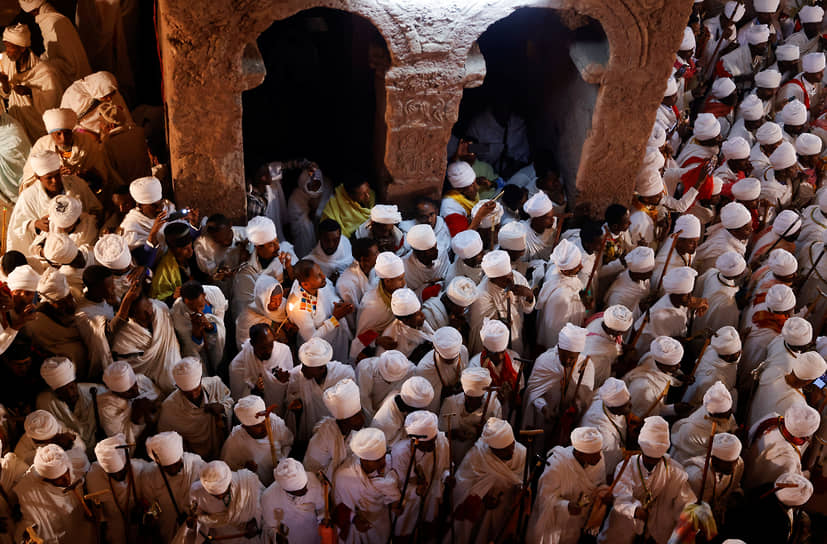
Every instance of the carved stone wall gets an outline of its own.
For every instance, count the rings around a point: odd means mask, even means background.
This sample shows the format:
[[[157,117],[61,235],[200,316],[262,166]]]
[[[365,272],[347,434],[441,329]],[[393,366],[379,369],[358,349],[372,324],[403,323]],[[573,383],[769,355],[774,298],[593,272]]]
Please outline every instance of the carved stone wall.
[[[384,38],[390,54],[384,85],[385,127],[384,134],[384,166],[390,179],[383,197],[396,200],[408,194],[438,194],[444,178],[446,148],[464,88],[481,85],[486,67],[475,41],[489,26],[521,7],[545,7],[555,9],[575,24],[583,14],[601,22],[612,49],[608,65],[595,76],[601,83],[590,133],[584,145],[577,175],[578,198],[598,210],[613,201],[626,202],[631,198],[634,179],[693,0],[221,0],[199,1],[159,0],[159,19],[173,180],[177,197],[207,213],[220,211],[237,218],[244,216],[244,196],[241,92],[262,83],[266,71],[254,39],[274,22],[315,6],[339,9],[370,19]]]

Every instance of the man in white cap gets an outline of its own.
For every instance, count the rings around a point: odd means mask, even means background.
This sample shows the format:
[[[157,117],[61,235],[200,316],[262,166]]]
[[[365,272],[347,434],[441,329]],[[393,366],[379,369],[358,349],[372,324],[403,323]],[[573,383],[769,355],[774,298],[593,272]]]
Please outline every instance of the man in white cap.
[[[508,328],[502,321],[486,319],[480,331],[480,337],[483,349],[472,357],[469,365],[473,367],[479,366],[488,370],[492,378],[493,385],[499,387],[498,396],[503,406],[503,412],[508,416],[516,405],[515,400],[524,383],[524,378],[521,372],[522,365],[515,350],[509,348],[509,333]]]
[[[749,82],[757,71],[767,67],[768,63],[766,58],[769,47],[769,42],[774,39],[776,30],[769,20],[765,22],[753,22],[744,26],[738,33],[738,41],[741,46],[731,52],[721,56],[715,72],[718,77],[731,77],[738,83]]]
[[[801,72],[800,67],[800,62],[801,52],[798,46],[793,44],[782,44],[777,46],[775,51],[776,63],[775,67],[781,73],[783,82],[788,81]]]
[[[722,383],[729,392],[735,407],[737,398],[736,384],[738,364],[741,356],[741,340],[737,330],[734,326],[725,326],[718,329],[712,337],[709,345],[698,364],[694,376],[695,380],[687,389],[683,396],[683,401],[695,407],[701,404],[706,391],[713,385],[718,382]]]
[[[662,100],[657,111],[655,124],[661,127],[665,131],[670,131],[674,126],[675,130],[669,143],[673,146],[673,149],[677,149],[681,142],[681,137],[684,127],[683,121],[680,110],[677,105],[678,101],[679,83],[673,76],[667,79],[667,83]]]
[[[598,430],[602,437],[602,451],[607,475],[614,475],[615,468],[623,460],[623,453],[627,446],[628,429],[627,416],[631,409],[630,394],[624,382],[616,378],[610,377],[600,387],[591,404],[580,421],[580,427],[592,427]]]
[[[722,143],[721,148],[725,161],[716,168],[713,174],[722,180],[724,187],[730,186],[746,175],[751,171],[751,166],[749,161],[749,157],[751,150],[751,146],[743,137],[730,135],[728,139]]]
[[[320,542],[319,529],[319,521],[325,514],[325,502],[324,489],[315,473],[306,470],[299,460],[284,457],[273,471],[275,481],[263,493],[261,498],[263,531],[265,542],[277,541],[277,535],[287,535],[296,542],[312,544]]]
[[[136,443],[147,429],[148,424],[153,423],[157,417],[157,411],[160,404],[160,391],[150,379],[142,374],[135,374],[130,364],[126,361],[115,361],[104,370],[103,381],[108,390],[98,395],[98,409],[101,426],[108,437],[122,432],[129,443]]]
[[[217,457],[229,429],[233,402],[229,389],[218,376],[210,376],[202,377],[202,363],[197,357],[187,357],[176,363],[171,372],[177,388],[162,402],[158,427],[159,432],[175,430],[183,437],[187,450],[197,454],[206,459],[212,459]]]
[[[133,259],[128,245],[124,237],[117,234],[105,234],[97,240],[94,246],[94,253],[95,259],[100,265],[104,266],[114,274],[114,282],[115,294],[118,299],[122,299],[132,284],[129,272],[133,270]]]
[[[38,536],[49,542],[93,542],[96,538],[96,526],[87,518],[79,495],[68,488],[84,475],[73,471],[66,452],[54,443],[38,448],[32,468],[24,475],[14,489],[20,505],[22,518],[17,521],[15,541],[22,541],[24,530],[29,527],[36,526]]]
[[[758,175],[762,185],[761,198],[774,202],[780,202],[782,206],[788,206],[793,200],[793,184],[797,170],[797,157],[794,144],[784,141],[772,153],[769,158],[770,166]]]
[[[734,81],[727,77],[720,77],[715,79],[710,87],[709,96],[702,107],[702,113],[710,113],[715,116],[721,126],[721,135],[727,136],[734,121],[734,111],[738,98],[737,88]]]
[[[28,26],[23,23],[6,26],[3,32],[4,54],[0,62],[0,96],[8,100],[7,110],[10,116],[20,123],[25,131],[30,142],[35,142],[46,133],[42,118],[43,113],[48,109],[58,107],[63,87],[59,72],[50,62],[40,59],[31,49],[31,34]]]
[[[323,400],[331,416],[326,416],[319,421],[314,429],[306,450],[304,458],[304,464],[307,470],[314,473],[322,471],[328,479],[332,481],[335,472],[348,456],[349,452],[349,445],[355,433],[364,427],[366,420],[359,398],[360,390],[353,380],[346,378],[326,390],[323,395]]]
[[[720,226],[714,225],[708,229],[707,239],[698,247],[694,265],[701,275],[714,266],[718,257],[727,252],[734,252],[743,257],[746,252],[747,244],[752,233],[752,217],[748,209],[740,203],[730,202],[723,207],[720,212],[721,221]]]
[[[776,284],[769,288],[765,297],[765,302],[757,306],[748,322],[750,328],[743,341],[743,353],[738,372],[741,392],[745,391],[746,382],[749,375],[766,357],[767,347],[780,333],[785,322],[795,311],[796,299],[794,292],[789,286],[782,284]]]
[[[364,359],[358,363],[356,370],[357,382],[359,386],[362,409],[367,419],[370,420],[388,395],[397,392],[405,380],[414,375],[416,366],[402,353],[397,350],[386,350],[379,356]]]
[[[457,161],[448,165],[446,175],[448,182],[451,187],[443,196],[440,208],[440,214],[444,219],[452,237],[465,229],[476,230],[485,216],[494,211],[497,203],[490,201],[481,206],[473,216],[471,211],[479,201],[478,186],[476,180],[476,175],[471,165],[463,161]]]
[[[75,473],[82,474],[88,470],[89,462],[86,456],[86,446],[78,435],[68,431],[57,420],[52,414],[43,410],[36,410],[29,413],[25,418],[23,427],[25,431],[16,444],[14,452],[19,459],[27,463],[31,464],[35,456],[37,449],[48,444],[56,444],[66,451]]]
[[[820,113],[824,92],[822,78],[825,67],[825,54],[820,51],[807,52],[799,43],[789,42],[800,46],[801,56],[802,72],[788,82],[780,89],[779,98],[783,104],[789,104],[793,99],[803,104],[807,110],[816,114]],[[817,30],[816,31],[816,42],[821,38]]]
[[[262,483],[266,486],[273,482],[273,471],[278,460],[287,457],[293,444],[293,435],[282,418],[268,410],[261,397],[251,395],[239,399],[234,408],[234,412],[240,424],[233,427],[221,449],[221,458],[234,470],[245,468],[257,474]]]
[[[135,207],[128,212],[121,223],[120,230],[132,250],[148,244],[144,249],[148,252],[155,248],[164,249],[162,234],[165,217],[175,211],[174,204],[163,198],[161,181],[154,177],[150,176],[132,180],[129,186],[129,194],[135,202]]]
[[[29,159],[38,181],[22,191],[9,219],[7,244],[10,250],[17,250],[27,254],[30,246],[38,233],[50,231],[49,212],[50,201],[56,196],[64,194],[81,201],[83,212],[98,216],[102,210],[102,206],[85,181],[73,175],[62,175],[60,157],[55,151],[47,150],[39,153],[30,155]]]
[[[694,215],[686,213],[680,216],[675,220],[674,231],[669,240],[662,244],[656,256],[654,270],[651,282],[652,286],[652,294],[660,297],[665,289],[661,283],[661,276],[676,268],[683,267],[692,267],[695,263],[695,254],[702,235],[702,228],[700,220]],[[660,283],[661,291],[655,292]]]
[[[605,296],[605,302],[606,306],[622,305],[631,310],[636,318],[640,313],[639,302],[649,296],[651,280],[655,265],[655,254],[653,249],[645,246],[638,246],[633,249],[625,256],[626,270],[620,273],[607,290]]]
[[[812,242],[821,242],[825,230],[827,230],[827,191],[819,191],[816,195],[816,202],[804,209],[801,214],[802,225],[797,243],[799,249]]]
[[[683,463],[692,489],[696,496],[700,495],[702,485],[704,489],[702,500],[709,505],[719,526],[723,526],[727,512],[737,497],[742,494],[741,484],[744,468],[744,462],[740,456],[742,445],[740,440],[735,435],[728,432],[716,433],[713,439],[708,474],[704,475],[704,469],[708,444],[705,444],[703,454],[686,460]],[[702,483],[704,476],[706,481]]]
[[[333,352],[331,345],[322,338],[313,337],[300,346],[298,353],[301,364],[290,371],[286,399],[288,412],[285,417],[298,443],[304,443],[311,437],[314,426],[329,413],[323,401],[323,391],[346,378],[355,379],[354,368],[339,361],[332,360]]]
[[[457,467],[479,437],[486,422],[490,418],[502,418],[502,407],[495,391],[490,388],[492,381],[490,374],[486,369],[478,367],[469,367],[463,370],[461,378],[462,392],[445,398],[440,410],[439,428],[446,433],[450,430],[452,460]]]
[[[440,251],[447,251],[451,245],[451,234],[443,217],[439,215],[438,203],[426,196],[421,196],[416,198],[414,205],[414,213],[412,219],[404,220],[399,224],[399,228],[406,233],[416,224],[426,224],[431,226],[435,233]]]
[[[452,501],[457,542],[487,542],[496,539],[508,522],[508,514],[518,499],[526,458],[526,447],[515,441],[512,428],[506,421],[493,417],[487,420],[480,437],[465,457],[456,472],[456,486],[453,491]]]
[[[98,238],[97,218],[89,213],[84,212],[82,203],[76,198],[64,194],[55,196],[50,202],[48,212],[51,232],[41,232],[32,243],[32,250],[36,250],[36,246],[43,247],[48,234],[66,234],[79,248],[83,248],[87,262],[91,262],[86,249],[90,250]]]
[[[119,434],[100,441],[96,444],[94,449],[96,460],[92,465],[86,477],[86,493],[99,493],[95,504],[106,541],[116,543],[127,543],[127,533],[136,530],[134,519],[129,514],[136,511],[143,513],[145,507],[135,501],[152,501],[154,497],[144,497],[138,490],[139,482],[143,479],[148,463],[140,459],[127,459],[124,446],[128,447],[123,435]]]
[[[95,386],[90,383],[78,383],[76,379],[75,365],[70,360],[64,357],[52,357],[45,360],[40,367],[40,374],[51,390],[39,393],[36,404],[39,409],[49,412],[65,427],[79,436],[87,446],[88,454],[95,443],[95,435],[97,431],[97,415],[94,410],[94,406],[92,390]]]
[[[796,471],[790,471],[782,474],[762,487],[750,500],[745,501],[742,507],[731,514],[729,527],[725,532],[730,535],[746,538],[745,542],[776,542],[790,544],[802,541],[800,536],[809,534],[811,522],[803,507],[813,495],[813,485],[809,479]]]
[[[412,249],[411,253],[404,257],[406,283],[409,288],[415,291],[424,299],[437,296],[443,287],[450,263],[447,252],[439,250],[436,237],[432,228],[428,225],[415,225],[408,232],[406,236],[407,243]]]
[[[454,276],[447,285],[446,289],[440,296],[427,299],[422,304],[422,312],[424,313],[426,322],[435,330],[447,326],[452,326],[467,335],[469,331],[467,316],[470,306],[478,299],[478,285],[471,279],[464,276]]]
[[[401,257],[409,250],[405,245],[405,234],[399,229],[398,225],[402,221],[402,217],[396,205],[377,204],[372,207],[369,220],[363,223],[356,231],[354,235],[355,239],[364,238],[372,238],[377,242],[380,252],[391,252]]]
[[[591,504],[602,500],[608,489],[605,484],[606,478],[606,468],[602,454],[602,436],[596,428],[583,426],[575,429],[571,432],[571,446],[555,446],[549,454],[547,464],[539,480],[536,508],[532,512],[528,524],[527,541],[548,544],[553,542],[563,544],[577,544],[580,540],[591,510]]]
[[[463,344],[463,337],[457,329],[449,326],[438,328],[434,333],[432,343],[433,349],[426,353],[419,361],[415,370],[416,375],[426,378],[431,384],[434,390],[434,397],[428,409],[438,414],[440,405],[443,399],[460,391],[460,376],[469,365],[469,356],[467,348]]]
[[[726,325],[738,326],[741,309],[736,301],[736,296],[740,288],[739,280],[746,270],[746,262],[742,255],[734,251],[727,251],[717,257],[714,267],[708,269],[696,282],[696,290],[703,299],[707,300],[710,308],[701,316],[696,316],[691,333],[697,333],[705,329],[716,330]]]
[[[699,191],[702,199],[708,198],[711,191],[711,185],[707,180],[712,172],[707,172],[705,165],[713,156],[717,156],[722,139],[720,123],[714,115],[707,113],[700,113],[697,118],[693,127],[693,136],[683,148],[675,160],[680,168],[680,177],[686,191],[693,187]]]
[[[170,542],[179,528],[178,513],[184,513],[186,506],[190,504],[189,496],[190,488],[199,478],[201,470],[205,463],[198,455],[184,451],[182,437],[176,432],[170,431],[157,434],[148,438],[146,442],[147,455],[152,462],[146,466],[138,483],[140,494],[145,497],[151,497],[161,506],[158,521],[161,537]],[[181,530],[186,531],[185,525]]]
[[[733,184],[731,188],[732,196],[735,201],[745,206],[751,214],[752,218],[753,232],[760,224],[760,219],[758,213],[761,185],[759,180],[753,177],[746,177]]]
[[[262,397],[268,405],[283,405],[289,377],[288,373],[293,367],[293,358],[290,347],[276,340],[273,332],[267,323],[259,323],[250,328],[250,337],[242,346],[241,350],[230,363],[229,373],[230,387],[233,399],[239,399],[252,393]]]
[[[783,133],[783,138],[785,142],[794,144],[797,137],[807,131],[808,112],[806,106],[801,102],[796,99],[792,98],[791,102],[787,103],[775,118],[782,123]]]
[[[395,291],[391,298],[391,306],[395,319],[382,333],[383,337],[390,338],[393,342],[393,348],[400,352],[409,359],[418,361],[431,349],[434,331],[426,320],[421,308],[421,304],[416,294],[411,289],[403,288]],[[379,355],[385,350],[380,347],[376,350]]]
[[[336,282],[336,290],[343,301],[354,305],[357,311],[346,316],[352,332],[356,330],[356,321],[358,313],[362,306],[362,300],[367,291],[378,281],[375,268],[376,263],[379,252],[376,241],[369,238],[353,240],[352,245],[353,262],[341,274]]]
[[[559,332],[566,323],[581,323],[586,315],[585,303],[592,300],[587,293],[581,293],[585,287],[584,282],[579,275],[582,270],[582,254],[576,246],[564,238],[557,245],[552,253],[544,284],[537,298],[538,316],[538,329],[537,343],[548,348],[556,345]]]
[[[482,259],[484,255],[483,248],[483,242],[478,232],[474,230],[468,230],[458,233],[451,241],[451,248],[455,256],[454,262],[450,264],[445,279],[447,286],[453,278],[460,276],[468,277],[473,280],[475,284],[479,284],[483,276],[483,272],[481,266]]]
[[[680,363],[684,353],[683,345],[677,340],[668,336],[659,336],[652,340],[648,353],[642,358],[638,366],[631,370],[623,377],[631,396],[632,412],[639,417],[647,413],[669,416],[677,415],[684,417],[689,414],[691,407],[683,403],[666,404],[666,394],[673,385],[682,385],[678,378],[680,370]]]
[[[623,354],[623,337],[632,327],[634,320],[633,313],[623,305],[613,305],[606,308],[601,316],[590,321],[586,327],[587,332],[582,353],[584,357],[588,356],[594,369],[594,389],[600,387],[612,373],[613,368]]]
[[[203,467],[198,481],[193,484],[190,490],[190,499],[195,505],[193,524],[192,530],[202,531],[214,538],[231,535],[244,535],[231,539],[224,539],[224,542],[235,544],[261,544],[261,507],[260,498],[264,488],[256,475],[248,470],[243,469],[233,472],[224,461],[217,460],[208,463]]]
[[[677,78],[678,85],[677,100],[676,104],[680,111],[686,112],[693,97],[692,93],[698,85],[700,81],[700,71],[696,64],[695,56],[696,42],[695,33],[693,29],[687,26],[683,30],[682,40],[678,48],[673,65],[673,70],[678,71],[682,71],[682,76]]]
[[[712,429],[712,422],[716,424],[715,433],[734,432],[738,426],[733,415],[733,403],[732,398],[726,386],[720,382],[716,382],[703,394],[703,404],[688,416],[675,422],[672,427],[672,457],[682,463],[691,458],[705,455],[708,447],[708,442]]]
[[[480,332],[486,319],[496,319],[503,320],[510,325],[511,346],[517,353],[523,353],[523,331],[524,315],[533,311],[535,306],[535,298],[526,280],[519,272],[513,271],[508,253],[502,250],[496,250],[488,253],[483,257],[482,266],[485,276],[478,289],[479,297],[471,306],[469,344],[469,353],[476,353],[482,350]]]
[[[807,54],[818,51],[822,49],[820,41],[821,35],[821,28],[824,15],[824,11],[820,6],[805,5],[798,11],[798,17],[802,27],[800,31],[794,33],[785,38],[784,43],[798,46],[805,59]]]
[[[394,315],[391,308],[391,298],[394,291],[405,287],[405,266],[401,258],[391,252],[382,252],[377,257],[374,269],[379,280],[377,284],[368,290],[363,296],[357,319],[357,324],[350,353],[351,359],[356,360],[366,347],[379,346],[386,348],[393,346],[388,339],[380,337],[383,330],[394,321]]]
[[[771,251],[765,263],[752,273],[748,287],[751,291],[753,296],[742,316],[742,324],[748,325],[757,310],[765,309],[768,290],[773,286],[779,284],[791,287],[796,286],[797,272],[799,264],[794,255],[785,249],[778,248]],[[788,245],[785,241],[778,245]]]
[[[820,156],[823,149],[823,143],[818,135],[807,132],[803,132],[796,137],[795,146],[798,157],[798,164],[805,177],[802,179],[798,189],[796,207],[800,208],[811,202],[815,196],[816,190],[821,184],[825,176],[820,160]]]
[[[756,240],[747,262],[754,266],[754,263],[759,262],[766,255],[770,252],[770,248],[777,249],[782,249],[795,254],[796,246],[796,242],[799,236],[802,224],[801,216],[796,211],[785,209],[775,217],[771,226],[766,229],[761,233],[757,233]]]
[[[376,412],[369,426],[383,430],[388,443],[392,447],[397,441],[405,439],[404,428],[404,422],[407,415],[414,411],[427,409],[434,397],[433,387],[426,379],[420,376],[412,376],[404,382],[398,392],[393,392],[388,395]]]
[[[692,296],[697,272],[688,266],[682,266],[668,270],[664,278],[663,285],[665,293],[658,301],[647,310],[646,314],[639,317],[635,324],[635,331],[644,328],[635,347],[640,355],[644,353],[653,339],[658,336],[685,337],[688,332],[689,319],[692,312],[702,316],[709,306],[706,300]]]
[[[786,320],[781,330],[781,335],[770,342],[767,348],[765,368],[778,372],[778,376],[782,376],[795,369],[798,364],[800,356],[805,352],[814,350],[814,340],[812,323],[801,317],[794,316]],[[811,365],[818,360],[810,360]],[[806,373],[798,373],[802,376]]]
[[[525,260],[526,244],[526,236],[524,224],[520,221],[512,221],[502,226],[498,233],[498,249],[502,250],[507,252],[511,261],[512,269],[520,273],[529,281],[532,288],[538,286],[544,275],[546,262],[539,260],[534,260],[530,262]]]
[[[390,506],[400,499],[400,487],[402,483],[397,480],[395,472],[391,470],[385,437],[381,430],[374,428],[364,428],[355,433],[350,442],[351,454],[336,471],[333,481],[333,490],[336,513],[335,517],[341,540],[346,543],[359,543],[363,542],[376,543],[387,542],[392,535]]]
[[[662,205],[665,192],[664,181],[658,168],[648,168],[642,170],[637,176],[635,184],[635,199],[633,203],[634,210],[631,214],[629,231],[633,243],[641,245],[643,241],[648,245],[660,242],[659,234],[665,225],[665,220],[662,214],[664,209]],[[685,193],[688,194],[698,190],[693,187]]]
[[[779,125],[773,122],[767,121],[762,124],[755,132],[757,143],[753,146],[750,156],[750,161],[752,168],[751,176],[756,178],[763,179],[763,175],[766,170],[771,167],[769,157],[780,145],[783,141],[783,131]]]
[[[729,138],[740,137],[744,139],[751,148],[756,144],[756,132],[764,122],[767,115],[774,117],[774,107],[776,94],[781,81],[781,74],[776,70],[768,69],[756,74],[756,93],[745,96],[739,106],[735,124],[730,130]]]
[[[526,251],[525,258],[529,260],[539,259],[544,260],[550,256],[554,247],[557,219],[555,218],[552,201],[545,192],[541,191],[534,195],[523,204],[523,210],[529,215],[529,219],[523,221],[526,234]]]
[[[758,385],[751,400],[747,425],[751,426],[761,420],[768,414],[772,412],[783,413],[786,409],[804,398],[804,389],[827,372],[827,364],[817,351],[806,351],[794,359],[790,369],[774,364],[761,373],[758,381]]]
[[[659,416],[650,416],[645,419],[638,439],[642,452],[632,456],[627,470],[623,472],[614,488],[614,504],[598,538],[598,543],[632,543],[638,534],[659,543],[667,542],[684,507],[696,498],[688,482],[686,473],[682,466],[667,454],[670,444],[669,428],[667,422]]]
[[[745,13],[744,5],[732,0],[725,3],[722,12],[716,17],[710,17],[704,20],[703,24],[709,36],[705,47],[699,59],[708,73],[715,66],[720,55],[734,48],[737,44],[737,31],[736,24],[741,20]]]
[[[409,441],[401,440],[391,447],[391,471],[395,472],[398,481],[403,482],[410,473],[410,479],[406,492],[398,504],[401,511],[394,518],[395,522],[392,528],[392,534],[404,538],[413,536],[415,532],[421,539],[433,539],[439,537],[438,531],[444,529],[436,525],[440,504],[443,499],[445,481],[450,474],[450,446],[444,433],[439,430],[437,414],[426,410],[419,410],[409,414],[405,419],[404,426]]]

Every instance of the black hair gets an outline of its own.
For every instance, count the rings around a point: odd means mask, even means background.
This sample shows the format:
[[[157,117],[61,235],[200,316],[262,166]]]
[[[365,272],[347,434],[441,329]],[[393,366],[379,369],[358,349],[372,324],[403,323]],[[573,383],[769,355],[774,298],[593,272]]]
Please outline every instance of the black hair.
[[[605,222],[609,225],[615,225],[620,223],[626,214],[629,210],[624,206],[620,204],[615,203],[608,206],[605,212],[604,217]]]
[[[90,289],[99,285],[108,278],[115,274],[107,267],[100,265],[93,265],[86,268],[83,272],[82,277],[83,285]]]
[[[11,250],[3,255],[0,265],[7,277],[16,267],[28,264],[28,262],[25,255],[19,251]]]
[[[341,232],[341,227],[338,222],[332,219],[328,218],[323,220],[319,224],[318,229],[319,233],[330,232]]]
[[[602,237],[603,233],[601,224],[593,221],[589,221],[582,225],[580,232],[581,243],[585,245],[592,241],[596,240]]]
[[[365,183],[369,183],[367,177],[361,174],[353,172],[345,175],[342,179],[342,184],[347,192],[351,195],[355,189],[356,189]]]
[[[258,323],[250,327],[249,332],[249,336],[251,343],[256,342],[270,330],[268,323]]]
[[[506,184],[503,188],[503,201],[506,206],[511,209],[517,209],[520,205],[523,198],[526,194],[526,190],[523,188],[515,184]]]
[[[204,294],[204,290],[202,285],[199,281],[191,280],[184,283],[181,287],[180,294],[182,299],[187,300],[194,300],[198,298],[201,294]]]
[[[378,247],[377,241],[372,238],[358,238],[351,242],[353,256],[356,260],[367,257],[372,247]]]
[[[293,266],[293,270],[297,281],[302,282],[306,280],[310,275],[316,263],[309,259],[301,259]]]
[[[214,214],[209,217],[206,224],[206,230],[210,233],[214,233],[218,231],[223,227],[227,226],[231,226],[231,222],[225,215],[218,213],[219,214]]]
[[[178,248],[183,247],[192,242],[192,238],[189,225],[183,222],[168,223],[164,230],[164,235],[168,246]]]

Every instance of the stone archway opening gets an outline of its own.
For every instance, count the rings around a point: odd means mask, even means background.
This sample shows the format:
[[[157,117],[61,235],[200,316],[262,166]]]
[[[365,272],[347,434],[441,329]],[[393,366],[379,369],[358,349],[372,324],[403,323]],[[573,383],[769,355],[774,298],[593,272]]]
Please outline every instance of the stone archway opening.
[[[327,8],[312,8],[275,22],[257,38],[257,45],[267,73],[262,84],[242,93],[243,114],[242,121],[245,171],[248,177],[262,164],[276,160],[307,158],[318,163],[327,176],[333,179],[350,172],[359,172],[375,180],[380,177],[384,143],[384,62],[377,62],[376,58],[389,58],[385,41],[370,20],[348,12]]]
[[[457,121],[453,129],[448,155],[453,156],[459,137],[472,136],[478,141],[473,148],[505,180],[522,169],[525,176],[517,177],[525,182],[534,177],[533,160],[545,163],[557,170],[565,183],[570,202],[577,192],[575,184],[583,145],[592,127],[592,118],[600,88],[599,82],[609,58],[610,51],[607,37],[598,21],[575,13],[570,10],[560,11],[549,8],[521,8],[490,25],[478,38],[477,43],[485,60],[486,74],[482,86],[464,89]],[[507,117],[509,124],[507,150],[503,144],[503,128],[489,130],[494,119],[502,127]]]

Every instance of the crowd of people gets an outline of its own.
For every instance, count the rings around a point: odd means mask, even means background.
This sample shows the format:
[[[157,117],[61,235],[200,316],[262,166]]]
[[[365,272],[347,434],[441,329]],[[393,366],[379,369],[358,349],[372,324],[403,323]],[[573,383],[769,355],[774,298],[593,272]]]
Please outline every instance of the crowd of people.
[[[822,7],[769,0],[694,3],[635,183],[634,202],[611,204],[598,221],[586,216],[557,173],[549,156],[508,135],[526,133],[492,109],[455,140],[441,200],[377,203],[374,188],[357,173],[333,181],[311,160],[266,163],[247,181],[247,224],[176,203],[110,72],[92,72],[74,26],[42,0],[19,0],[41,27],[47,52],[36,56],[26,24],[6,27],[0,67],[0,94],[7,102],[0,131],[11,143],[0,150],[0,195],[13,204],[0,267],[0,542],[224,542],[247,543],[523,542],[553,544],[808,542],[821,518],[811,499],[824,491],[827,284],[827,170]]]

